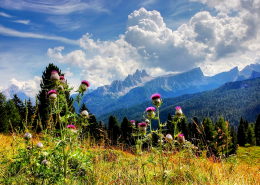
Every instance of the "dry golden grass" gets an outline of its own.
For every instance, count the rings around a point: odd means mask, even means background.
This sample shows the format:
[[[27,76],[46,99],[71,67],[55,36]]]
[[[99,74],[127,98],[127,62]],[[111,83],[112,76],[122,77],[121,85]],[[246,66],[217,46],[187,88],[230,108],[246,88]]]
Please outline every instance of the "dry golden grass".
[[[160,164],[158,161],[160,156],[154,154],[154,159],[148,162],[152,155],[151,153],[144,153],[140,156],[135,155],[128,151],[123,151],[117,148],[121,147],[110,149],[97,145],[91,147],[87,141],[82,145],[83,149],[83,153],[90,157],[89,163],[85,163],[83,164],[86,170],[84,174],[86,178],[84,179],[68,176],[67,183],[70,184],[145,184],[145,178],[148,185],[149,184],[163,184],[163,178],[166,178],[165,184],[235,184],[239,185],[256,184],[260,184],[260,166],[258,162],[260,159],[258,155],[255,154],[255,151],[259,151],[260,147],[244,148],[239,148],[237,157],[236,155],[215,164],[211,159],[207,159],[204,154],[200,157],[195,156],[189,152],[184,152],[181,156],[178,152],[171,156],[165,172],[163,172]],[[6,177],[7,171],[6,173],[7,166],[2,165],[2,160],[9,160],[12,164],[12,156],[16,154],[18,147],[14,147],[14,140],[12,136],[0,134],[0,179]],[[20,178],[20,182],[23,184],[29,184],[30,180],[29,178],[21,173],[12,178]],[[39,140],[39,138],[33,138],[33,143],[36,144]],[[251,157],[251,163],[249,158],[244,156],[256,155],[255,157]],[[22,139],[21,136],[16,136],[16,140]],[[44,147],[44,150],[50,150],[50,148]],[[144,169],[142,169],[142,164],[149,162],[144,165]],[[20,147],[26,147],[21,145]]]

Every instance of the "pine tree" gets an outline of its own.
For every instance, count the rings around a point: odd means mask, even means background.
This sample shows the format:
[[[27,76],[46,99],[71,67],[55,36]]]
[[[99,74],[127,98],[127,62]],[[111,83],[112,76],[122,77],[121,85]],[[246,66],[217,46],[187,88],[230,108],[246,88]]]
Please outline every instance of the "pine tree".
[[[117,119],[116,116],[112,116],[112,114],[109,119],[109,128],[108,126],[109,137],[112,141],[114,145],[116,144],[118,139],[121,134],[121,132],[119,124]]]
[[[6,103],[6,98],[2,92],[0,92],[0,132],[7,132],[9,128],[9,123],[7,119]]]
[[[260,146],[260,113],[259,113],[256,120],[255,125],[255,131],[256,145]]]
[[[255,145],[255,140],[254,129],[254,125],[255,127],[254,123],[252,123],[248,126],[247,133],[247,143],[251,145],[251,146]]]
[[[236,151],[238,147],[237,146],[237,135],[235,131],[234,126],[232,126],[230,130],[230,133],[231,141],[233,145],[231,148],[229,155],[230,154],[236,154]]]
[[[56,71],[57,71],[60,76],[64,76],[64,74],[62,74],[59,68],[51,63],[50,63],[43,73],[42,77],[42,81],[40,85],[41,88],[37,97],[39,101],[39,111],[41,122],[44,130],[45,129],[46,129],[47,122],[50,116],[49,114],[50,112],[50,108],[49,103],[47,100],[47,95],[48,91],[54,89],[54,90],[57,88],[55,83],[54,82],[50,80],[51,72],[55,70]],[[70,98],[70,93],[69,91],[65,91],[65,95],[68,107],[71,107],[71,112],[75,112],[75,108],[72,106],[73,100],[73,98]]]
[[[210,118],[208,117],[204,118],[203,119],[203,123],[205,136],[204,136],[207,143],[208,141],[211,142],[214,140],[214,135],[216,134],[214,125],[213,124]]]
[[[101,139],[100,138],[100,133],[99,128],[100,128],[95,116],[96,115],[90,114],[88,122],[89,122],[89,126],[88,127],[90,135],[92,136],[97,140]]]
[[[239,127],[238,125],[238,131],[237,135],[238,143],[240,146],[245,146],[245,145],[247,142],[247,132],[245,124],[245,122],[241,116]]]
[[[188,128],[187,119],[184,115],[183,119],[182,117],[180,122],[178,122],[177,127],[178,125],[179,132],[181,132],[187,139],[188,137]]]
[[[14,94],[13,99],[12,99],[14,103],[16,108],[18,109],[21,119],[24,120],[26,116],[25,113],[26,115],[25,106],[24,104],[19,97],[18,98],[17,94]]]
[[[84,102],[83,104],[82,102],[80,109],[79,108],[79,113],[80,113],[85,110],[87,110],[89,113],[89,110]]]
[[[122,122],[121,125],[122,136],[122,140],[124,143],[128,143],[128,142],[131,137],[132,132],[132,128],[127,118],[125,117],[124,117]]]
[[[7,117],[8,121],[10,121],[12,125],[13,129],[20,131],[24,129],[24,128],[21,117],[19,111],[18,107],[17,109],[14,102],[11,98],[10,100],[7,101],[6,104],[5,108],[7,113]]]
[[[168,115],[167,123],[167,127],[166,125],[167,131],[166,130],[167,133],[165,134],[171,134],[173,137],[174,133],[174,123],[172,121],[172,117],[170,113]]]

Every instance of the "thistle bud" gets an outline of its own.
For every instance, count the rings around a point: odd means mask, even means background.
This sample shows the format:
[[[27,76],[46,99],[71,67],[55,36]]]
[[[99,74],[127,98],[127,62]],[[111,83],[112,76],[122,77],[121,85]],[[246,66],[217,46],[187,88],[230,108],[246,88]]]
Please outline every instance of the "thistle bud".
[[[83,110],[81,113],[81,116],[88,118],[89,116],[89,114],[87,110]]]
[[[153,100],[153,104],[156,106],[159,106],[161,102],[161,98],[160,100],[161,96],[161,95],[157,93],[156,93],[152,95],[151,98]]]
[[[63,89],[64,91],[64,88],[61,84],[60,86],[59,84],[58,89],[62,91]]]
[[[26,134],[25,132],[24,139],[28,141],[29,140],[33,137],[32,136],[28,131]]]
[[[33,148],[31,146],[27,146],[26,148],[27,150],[31,150]]]
[[[66,83],[65,80],[64,76],[60,76],[60,82],[64,84]]]
[[[45,158],[41,163],[42,165],[47,166],[49,163]]]
[[[167,134],[166,137],[167,140],[173,140],[173,138],[171,134]]]
[[[183,114],[182,110],[180,106],[177,106],[176,109],[175,115],[179,117],[180,116]]]
[[[145,119],[145,123],[148,124],[149,124],[150,120],[149,122],[149,119]]]
[[[143,122],[138,124],[139,128],[139,131],[144,132],[146,131],[147,125],[147,124]]]
[[[36,144],[36,148],[40,148],[39,149],[43,148],[43,144],[40,142]]]
[[[50,79],[55,81],[60,79],[60,77],[57,71],[52,71],[51,74]]]
[[[82,91],[86,91],[87,89],[90,85],[88,81],[84,80],[81,82],[81,87]]]
[[[185,143],[185,138],[183,134],[179,134],[177,140],[179,144],[181,144]]]
[[[158,139],[158,141],[156,142],[164,144],[163,143],[165,142],[161,139],[162,140]]]
[[[147,115],[149,118],[150,118],[154,116],[155,115],[154,110],[155,112],[155,108],[153,107],[148,107],[147,109],[146,107]]]
[[[131,120],[131,125],[134,126],[135,126],[135,120]]]
[[[56,99],[57,98],[57,94],[56,90],[50,90],[48,93],[49,98],[52,99]]]

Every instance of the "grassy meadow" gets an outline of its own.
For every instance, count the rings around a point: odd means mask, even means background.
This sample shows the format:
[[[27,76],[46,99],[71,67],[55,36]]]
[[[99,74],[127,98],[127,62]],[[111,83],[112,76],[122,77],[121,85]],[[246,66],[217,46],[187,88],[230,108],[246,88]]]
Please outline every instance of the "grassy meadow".
[[[56,161],[59,157],[53,149],[55,146],[55,141],[48,134],[34,135],[29,145],[33,147],[41,140],[43,148],[37,151],[26,149],[28,143],[23,139],[23,135],[6,135],[0,134],[0,183],[3,184],[91,184],[240,184],[259,184],[260,180],[260,147],[249,147],[247,148],[239,147],[236,155],[231,156],[227,159],[223,159],[215,162],[210,158],[206,158],[206,154],[201,154],[199,158],[188,148],[181,150],[181,152],[168,150],[163,151],[163,157],[159,152],[155,151],[150,152],[144,151],[137,155],[130,151],[130,149],[120,144],[116,147],[103,146],[101,142],[97,144],[90,138],[78,142],[75,146],[71,147],[67,146],[64,150],[72,150],[68,161],[67,174],[65,179],[60,172],[64,170],[64,166]],[[169,159],[164,171],[162,171],[161,160],[167,158]],[[44,156],[48,158],[49,164],[45,166],[40,164]],[[37,153],[29,155],[29,153],[33,151]],[[27,157],[32,157],[28,163]]]

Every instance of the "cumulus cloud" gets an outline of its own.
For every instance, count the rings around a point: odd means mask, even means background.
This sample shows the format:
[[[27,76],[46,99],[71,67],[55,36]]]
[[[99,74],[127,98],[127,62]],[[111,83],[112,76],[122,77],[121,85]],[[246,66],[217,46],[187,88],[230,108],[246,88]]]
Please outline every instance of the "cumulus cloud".
[[[115,79],[121,79],[138,69],[146,69],[151,75],[160,75],[175,72],[186,71],[195,67],[200,66],[208,71],[215,73],[228,70],[236,65],[242,66],[243,61],[240,56],[248,52],[256,52],[260,49],[259,14],[259,7],[255,1],[248,1],[246,6],[244,1],[233,0],[234,9],[231,9],[232,3],[226,1],[196,0],[214,7],[218,10],[226,10],[220,11],[215,17],[206,11],[196,13],[190,20],[189,24],[182,24],[177,30],[173,31],[167,27],[159,11],[148,11],[144,8],[135,11],[128,16],[126,30],[124,35],[120,35],[118,40],[112,41],[101,41],[92,39],[89,33],[85,34],[78,41],[80,45],[84,50],[76,50],[64,55],[61,53],[64,48],[60,47],[53,49],[49,48],[47,54],[51,57],[65,63],[69,63],[81,67],[85,70],[82,75],[92,80],[98,86],[110,83]],[[230,56],[234,59],[239,58],[238,62],[230,61]],[[221,64],[223,68],[215,68],[217,64]],[[233,15],[228,14],[235,10],[237,13]]]
[[[27,81],[20,81],[14,78],[13,77],[10,81],[10,84],[14,84],[28,96],[31,97],[35,97],[35,95],[39,92],[40,88],[40,87],[39,83],[40,85],[41,78],[37,76],[34,77],[34,78]]]
[[[70,71],[70,68],[67,68],[67,71],[64,71],[65,75],[65,77],[72,77],[73,76],[73,72]]]

